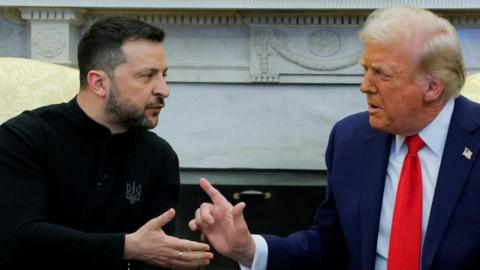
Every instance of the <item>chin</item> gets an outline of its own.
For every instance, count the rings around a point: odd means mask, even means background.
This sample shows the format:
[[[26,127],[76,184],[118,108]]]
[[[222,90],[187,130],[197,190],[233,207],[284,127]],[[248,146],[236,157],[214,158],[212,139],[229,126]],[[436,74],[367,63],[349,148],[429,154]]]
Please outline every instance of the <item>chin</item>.
[[[385,132],[389,133],[388,127],[381,121],[380,120],[380,119],[370,116],[369,119],[369,123],[372,128],[378,131]]]
[[[156,117],[148,117],[146,116],[140,121],[138,126],[145,129],[152,129],[156,127],[158,122],[158,118]]]
[[[148,125],[147,127],[148,129],[152,129],[156,127],[158,123],[158,118],[154,118],[156,119],[150,119],[152,120],[148,121]]]

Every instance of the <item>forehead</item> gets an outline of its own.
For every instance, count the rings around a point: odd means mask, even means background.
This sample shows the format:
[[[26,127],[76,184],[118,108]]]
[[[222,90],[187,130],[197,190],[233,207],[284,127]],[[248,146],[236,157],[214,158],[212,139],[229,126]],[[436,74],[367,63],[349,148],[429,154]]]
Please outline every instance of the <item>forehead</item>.
[[[122,50],[124,54],[126,59],[126,63],[136,65],[153,65],[164,68],[166,65],[165,55],[163,47],[161,43],[147,40],[134,40],[132,41],[128,41],[122,45]]]
[[[413,47],[405,42],[389,43],[377,43],[371,42],[366,45],[362,60],[361,61],[362,64],[368,66],[376,65],[396,69],[402,69],[406,67],[413,67]]]

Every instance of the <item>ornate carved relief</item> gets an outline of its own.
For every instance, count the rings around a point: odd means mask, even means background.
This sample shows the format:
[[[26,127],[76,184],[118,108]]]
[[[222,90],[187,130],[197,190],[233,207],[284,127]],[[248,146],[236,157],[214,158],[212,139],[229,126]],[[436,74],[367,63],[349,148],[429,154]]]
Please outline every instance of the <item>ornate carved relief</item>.
[[[79,26],[83,21],[83,16],[84,10],[68,8],[52,8],[29,7],[21,9],[22,18],[30,21],[31,47],[31,57],[34,59],[72,65],[76,63],[76,48],[79,37]]]
[[[62,28],[57,25],[49,25],[51,26],[46,26],[32,33],[32,48],[35,52],[44,57],[49,58],[53,58],[58,57],[62,53],[66,46],[67,38],[67,34]]]
[[[309,28],[305,29],[290,29],[283,27],[281,30],[277,28],[271,29],[259,28],[252,30],[252,34],[251,77],[253,82],[277,82],[279,74],[299,73],[298,67],[304,68],[310,70],[309,74],[314,74],[320,72],[331,72],[352,66],[356,63],[362,52],[361,48],[357,45],[353,53],[348,53],[348,50],[342,48],[342,36],[334,29],[322,29],[318,30]],[[295,65],[289,67],[284,65],[280,65],[272,66],[272,62],[275,62],[276,58],[283,59]],[[295,32],[294,38],[289,36]],[[304,33],[297,34],[299,31]]]
[[[251,82],[264,83],[278,82],[278,74],[270,74],[269,58],[272,54],[272,52],[269,45],[268,46],[269,32],[260,30],[253,32],[251,39],[252,46],[257,57],[258,61],[258,72],[251,72]]]
[[[308,55],[294,51],[288,44],[288,38],[287,34],[279,30],[273,30],[271,37],[268,41],[268,44],[282,57],[288,61],[310,70],[321,71],[329,71],[341,69],[355,64],[358,58],[361,54],[361,50],[351,54],[334,57],[317,57],[313,55]],[[328,39],[319,40],[318,38],[314,38],[320,43],[316,47],[318,52],[322,52],[327,56],[332,56],[337,54],[338,50],[340,50],[340,40],[337,34],[333,31],[329,31],[325,33],[331,33]],[[310,38],[306,41],[310,50],[312,42]]]
[[[257,56],[258,54],[259,61],[260,73],[265,74],[269,72],[269,64],[268,57],[272,54],[269,46],[268,45],[268,33],[264,31],[256,31],[253,36],[252,39]]]
[[[317,56],[324,57],[328,57],[337,54],[341,46],[341,42],[340,37],[335,31],[327,30],[320,30],[313,32],[309,35],[308,40],[308,47],[311,53]]]

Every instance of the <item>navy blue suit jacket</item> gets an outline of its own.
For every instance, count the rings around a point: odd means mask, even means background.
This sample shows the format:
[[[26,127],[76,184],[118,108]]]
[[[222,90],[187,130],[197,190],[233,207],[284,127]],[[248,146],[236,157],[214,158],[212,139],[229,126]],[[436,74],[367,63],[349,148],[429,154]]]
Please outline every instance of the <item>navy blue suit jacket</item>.
[[[326,161],[328,173],[328,186],[327,197],[317,211],[314,226],[305,231],[300,231],[285,238],[265,234],[269,250],[268,261],[268,269],[276,270],[285,269],[374,269],[380,214],[392,135],[373,130],[369,125],[367,113],[360,113],[348,117],[337,123],[332,130],[326,153]],[[436,186],[421,258],[422,270],[480,269],[480,158],[476,157],[480,154],[480,106],[461,96],[455,99],[455,105],[449,128]],[[473,153],[471,159],[467,159],[462,153],[467,146]]]

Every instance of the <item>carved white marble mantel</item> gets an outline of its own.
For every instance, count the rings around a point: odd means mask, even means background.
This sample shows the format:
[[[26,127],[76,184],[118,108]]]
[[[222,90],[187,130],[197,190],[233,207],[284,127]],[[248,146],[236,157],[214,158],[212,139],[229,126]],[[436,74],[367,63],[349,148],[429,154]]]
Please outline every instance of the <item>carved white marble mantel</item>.
[[[465,56],[465,63],[469,73],[480,72],[480,54],[477,49],[480,42],[480,0],[294,0],[102,0],[26,0],[20,1],[0,0],[0,56],[30,57],[35,59],[76,66],[76,47],[81,34],[99,17],[112,14],[132,16],[163,28],[167,36],[165,43],[168,65],[171,96],[167,101],[167,109],[162,114],[159,126],[154,130],[170,142],[178,152],[182,167],[210,168],[306,169],[311,170],[325,169],[323,155],[331,126],[347,114],[364,110],[364,99],[357,90],[363,72],[356,62],[362,51],[356,35],[370,10],[393,4],[410,4],[434,10],[451,20],[457,28]]]
[[[471,10],[480,8],[480,3],[476,0],[383,0],[297,0],[294,1],[290,0],[81,0],[77,1],[63,0],[1,0],[0,5],[7,6],[66,7],[101,8],[109,8],[162,9],[183,10],[187,9],[202,10],[224,10],[231,9],[254,10],[338,10],[350,9],[353,10],[365,9],[369,10],[394,4],[403,4],[414,5],[425,8],[436,9]]]

